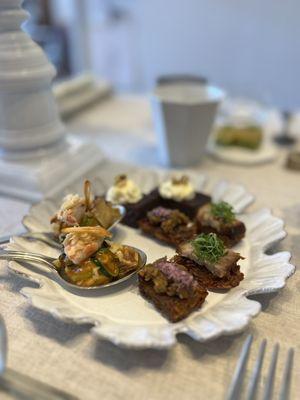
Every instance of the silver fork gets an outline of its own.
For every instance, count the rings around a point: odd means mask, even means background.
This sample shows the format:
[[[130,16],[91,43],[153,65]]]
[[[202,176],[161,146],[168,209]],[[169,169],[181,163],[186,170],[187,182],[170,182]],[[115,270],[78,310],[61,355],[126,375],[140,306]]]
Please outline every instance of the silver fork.
[[[237,364],[226,398],[226,400],[237,400],[244,398],[247,400],[253,400],[256,398],[257,392],[267,341],[265,338],[260,345],[258,355],[254,367],[249,380],[248,386],[245,393],[241,394],[248,358],[249,358],[250,350],[253,339],[252,335],[249,335],[243,345],[240,357]],[[262,400],[271,400],[273,393],[277,360],[279,351],[279,344],[277,343],[273,348],[272,354],[265,385],[264,385]],[[279,396],[279,400],[288,400],[289,396],[293,363],[294,353],[294,348],[289,348],[284,369]]]
[[[6,367],[7,349],[7,334],[5,324],[3,319],[0,314],[0,395],[2,391],[8,393],[17,399],[26,400],[78,400],[78,398],[65,392],[55,388],[52,386],[41,382],[35,379],[8,368]]]

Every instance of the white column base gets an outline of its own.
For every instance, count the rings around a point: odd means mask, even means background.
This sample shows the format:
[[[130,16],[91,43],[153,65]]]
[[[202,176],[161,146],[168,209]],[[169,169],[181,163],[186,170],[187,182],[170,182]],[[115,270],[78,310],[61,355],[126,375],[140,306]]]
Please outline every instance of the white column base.
[[[67,186],[80,177],[84,175],[103,160],[104,156],[100,149],[94,144],[81,141],[73,137],[68,137],[63,146],[61,142],[56,146],[35,150],[33,159],[28,151],[26,158],[15,160],[11,160],[0,159],[0,193],[31,201],[38,201],[45,197],[53,197]]]

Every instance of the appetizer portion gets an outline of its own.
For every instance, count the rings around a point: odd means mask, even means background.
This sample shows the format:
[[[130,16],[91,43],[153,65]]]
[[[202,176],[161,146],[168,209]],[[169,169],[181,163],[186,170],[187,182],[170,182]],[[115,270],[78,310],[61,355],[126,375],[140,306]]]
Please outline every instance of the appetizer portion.
[[[164,207],[173,209],[177,209],[185,214],[190,218],[193,219],[196,215],[198,209],[205,204],[211,201],[210,197],[202,193],[196,192],[195,188],[187,175],[177,177],[173,177],[166,181],[161,183],[159,187],[155,192],[159,197],[159,204]]]
[[[162,198],[167,199],[171,199],[178,202],[184,201],[188,201],[194,198],[196,194],[195,189],[187,175],[184,175],[180,177],[174,177],[162,183],[159,187],[159,193]]]
[[[101,197],[93,197],[91,193],[91,183],[87,180],[84,184],[84,197],[81,197],[77,194],[70,194],[65,197],[61,206],[57,213],[52,217],[51,222],[53,230],[57,235],[61,235],[63,228],[78,226],[101,226],[107,229],[113,225],[121,216],[119,209]]]
[[[66,236],[63,242],[64,251],[55,263],[60,274],[68,281],[79,286],[86,287],[103,285],[118,280],[135,271],[140,267],[140,257],[138,252],[132,247],[113,243],[107,240],[112,234],[100,226],[95,227],[77,227],[63,228],[63,232]]]
[[[139,221],[139,226],[143,232],[157,239],[172,245],[177,245],[182,242],[189,240],[195,236],[196,232],[196,225],[183,213],[177,210],[168,209],[163,207],[157,207],[148,212],[146,217]]]
[[[130,179],[124,174],[116,176],[115,180],[114,185],[107,190],[106,200],[114,204],[123,204],[121,205],[129,204],[133,204],[137,203],[142,199],[143,195],[139,187]]]
[[[177,249],[178,254],[173,258],[173,262],[177,262],[185,266],[190,273],[192,273],[196,280],[207,289],[229,289],[238,285],[243,278],[238,261],[243,258],[240,254],[226,248],[222,240],[218,238],[216,234],[212,233],[208,234],[201,234],[191,241],[179,245]]]
[[[138,228],[138,220],[142,218],[146,213],[146,211],[152,208],[156,205],[156,203],[152,206],[152,199],[145,196],[135,182],[130,179],[124,174],[123,174],[116,177],[115,179],[114,186],[110,187],[106,195],[106,200],[114,204],[121,204],[126,208],[126,213],[122,220],[122,223],[133,228]]]
[[[184,266],[178,263],[170,261],[165,257],[147,265],[139,271],[139,288],[142,295],[147,299],[152,302],[157,309],[172,322],[177,322],[188,316],[193,311],[199,309],[208,294],[206,290],[202,288]]]
[[[138,228],[138,221],[146,216],[147,212],[155,208],[160,206],[165,208],[176,209],[182,212],[192,219],[194,218],[199,208],[206,203],[210,202],[211,198],[201,193],[197,193],[195,189],[187,176],[183,176],[178,178],[172,178],[164,182],[158,187],[154,189],[148,194],[142,194],[141,190],[133,181],[123,174],[116,177],[114,185],[107,191],[106,199],[114,204],[122,204],[126,209],[126,214],[121,223],[134,228]]]
[[[216,141],[217,144],[223,146],[231,146],[240,147],[252,150],[257,150],[260,146],[262,142],[263,136],[262,128],[256,125],[238,126],[230,125],[226,125],[219,128],[217,132]]]
[[[223,201],[218,203],[213,203],[207,204],[200,208],[197,213],[196,220],[198,233],[216,233],[219,238],[223,241],[226,247],[231,247],[238,243],[242,239],[244,238],[246,230],[244,223],[237,219],[235,214],[231,205]]]

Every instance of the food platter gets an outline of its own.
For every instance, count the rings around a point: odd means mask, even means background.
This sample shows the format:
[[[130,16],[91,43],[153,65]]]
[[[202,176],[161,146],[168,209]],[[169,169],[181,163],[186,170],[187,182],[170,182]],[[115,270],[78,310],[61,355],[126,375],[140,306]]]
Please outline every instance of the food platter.
[[[234,334],[245,328],[251,319],[260,312],[260,303],[246,297],[250,295],[277,291],[285,285],[286,280],[294,271],[294,267],[289,262],[291,256],[289,252],[281,252],[267,256],[266,251],[273,245],[285,237],[283,221],[273,216],[270,210],[266,209],[245,213],[246,209],[254,200],[253,196],[242,186],[223,181],[210,185],[211,189],[204,185],[205,179],[202,175],[191,174],[198,191],[210,192],[213,201],[223,200],[231,204],[248,229],[245,239],[235,247],[245,258],[240,264],[245,277],[240,285],[226,292],[210,292],[202,308],[180,322],[170,323],[149,303],[139,294],[136,278],[132,278],[125,283],[103,291],[96,295],[79,293],[66,291],[45,273],[41,273],[34,265],[29,268],[15,262],[9,262],[9,270],[36,283],[38,287],[25,287],[20,291],[35,307],[51,314],[57,318],[77,324],[92,323],[91,333],[120,346],[138,348],[167,348],[176,344],[176,335],[181,332],[201,342],[226,334]],[[150,262],[164,256],[171,257],[175,252],[171,247],[146,237],[138,230],[119,224],[113,231],[115,240],[130,244],[145,251]],[[33,206],[24,220],[24,224],[28,230],[35,232],[49,230],[49,218],[57,208],[57,200],[46,200]],[[29,251],[57,257],[57,250],[41,242],[31,241],[21,237],[13,237],[8,247],[12,249]],[[146,193],[167,175],[158,171],[142,170],[134,171],[137,179]],[[106,174],[102,169],[102,189],[107,189],[112,181],[112,172]]]

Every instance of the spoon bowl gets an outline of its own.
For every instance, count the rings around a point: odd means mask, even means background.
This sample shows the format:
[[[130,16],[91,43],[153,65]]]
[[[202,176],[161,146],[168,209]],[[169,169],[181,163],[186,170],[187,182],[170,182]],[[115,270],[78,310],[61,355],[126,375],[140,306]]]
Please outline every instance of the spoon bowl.
[[[119,284],[129,279],[139,271],[146,264],[147,258],[146,254],[141,250],[131,246],[128,246],[139,254],[139,264],[137,269],[120,279],[111,282],[106,284],[95,286],[89,286],[85,287],[74,284],[65,279],[59,272],[54,264],[55,259],[51,257],[46,256],[39,254],[21,251],[5,250],[0,249],[0,260],[2,259],[10,261],[14,261],[33,262],[36,264],[43,264],[53,274],[55,274],[58,281],[61,286],[69,288],[73,290],[75,289],[78,291],[88,291],[97,290],[105,288]]]

